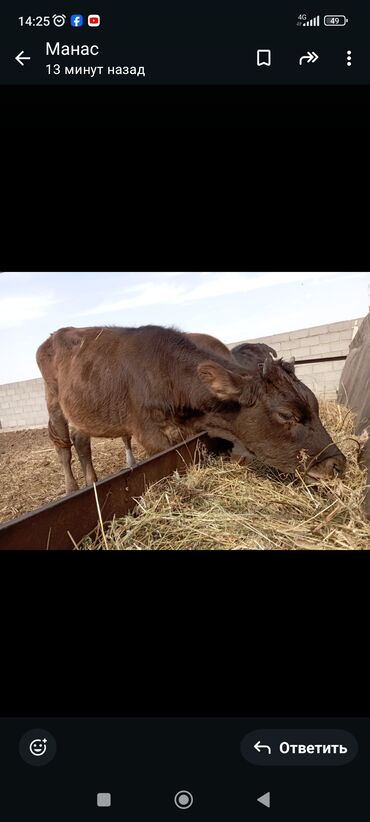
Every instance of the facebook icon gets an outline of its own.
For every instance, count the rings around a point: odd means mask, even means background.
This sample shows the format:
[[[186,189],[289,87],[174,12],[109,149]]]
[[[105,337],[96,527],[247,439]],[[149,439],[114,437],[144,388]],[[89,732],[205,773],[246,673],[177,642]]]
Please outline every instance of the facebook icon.
[[[72,14],[70,20],[72,28],[73,27],[79,27],[83,25],[83,16],[78,14]]]

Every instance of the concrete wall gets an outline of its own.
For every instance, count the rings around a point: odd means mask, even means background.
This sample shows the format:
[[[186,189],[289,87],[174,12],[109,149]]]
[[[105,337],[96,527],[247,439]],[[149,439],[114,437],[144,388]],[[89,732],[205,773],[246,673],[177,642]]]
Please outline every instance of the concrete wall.
[[[347,356],[349,345],[363,318],[351,320],[299,330],[280,334],[245,340],[229,344],[230,348],[242,342],[265,342],[275,349],[278,355],[286,358],[293,355],[298,359],[315,358],[343,354]],[[44,395],[43,379],[39,378],[0,386],[0,431],[37,427],[47,426],[48,416]],[[296,366],[296,375],[318,395],[329,399],[335,398],[344,361],[331,363],[321,363]]]
[[[44,396],[44,387],[43,380],[40,378],[15,383],[0,385],[0,431],[5,430],[13,430],[36,427],[43,427],[47,425],[48,419],[48,414]]]
[[[355,334],[363,318],[356,319],[307,328],[280,334],[245,340],[229,345],[230,348],[242,342],[264,342],[276,350],[278,356],[283,356],[287,358],[294,355],[296,359],[305,359],[344,355],[348,354],[349,345]],[[296,366],[296,375],[318,395],[327,399],[336,398],[336,392],[339,386],[339,380],[344,364],[344,360],[335,362],[311,364]]]

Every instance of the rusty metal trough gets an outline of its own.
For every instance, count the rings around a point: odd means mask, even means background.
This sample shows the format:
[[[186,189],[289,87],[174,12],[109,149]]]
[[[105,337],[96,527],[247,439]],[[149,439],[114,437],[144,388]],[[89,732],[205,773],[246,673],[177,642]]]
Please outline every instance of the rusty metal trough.
[[[41,549],[58,550],[73,549],[73,543],[67,532],[69,531],[77,543],[97,526],[98,516],[93,486],[75,492],[58,501],[50,503],[28,514],[23,515],[0,526],[0,550]],[[95,484],[103,521],[107,522],[113,518],[126,515],[135,505],[135,497],[140,496],[148,485],[170,475],[175,470],[183,471],[195,459],[197,443],[202,443],[213,452],[218,453],[227,447],[227,442],[209,438],[205,432],[142,462],[130,469],[126,469]]]

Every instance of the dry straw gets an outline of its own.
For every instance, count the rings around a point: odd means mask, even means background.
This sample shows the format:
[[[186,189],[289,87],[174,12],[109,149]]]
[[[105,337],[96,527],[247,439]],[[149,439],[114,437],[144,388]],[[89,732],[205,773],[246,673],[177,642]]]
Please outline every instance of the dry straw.
[[[365,475],[357,463],[358,450],[366,435],[355,437],[353,433],[353,414],[334,402],[321,402],[321,417],[326,428],[347,458],[347,471],[344,477],[308,485],[303,475],[285,477],[262,466],[247,466],[242,463],[205,455],[184,474],[175,473],[170,477],[153,484],[136,502],[135,510],[130,514],[99,527],[79,543],[78,549],[139,550],[252,549],[256,550],[307,549],[365,550],[370,548],[370,522],[364,518],[361,507],[365,486]]]

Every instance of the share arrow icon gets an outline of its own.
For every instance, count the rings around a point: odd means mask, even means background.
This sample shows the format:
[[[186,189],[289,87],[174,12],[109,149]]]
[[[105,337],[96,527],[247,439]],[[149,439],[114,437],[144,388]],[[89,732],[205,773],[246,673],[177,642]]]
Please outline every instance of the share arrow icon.
[[[312,63],[316,62],[319,58],[319,54],[318,56],[315,52],[310,52],[308,51],[306,55],[301,56],[299,63],[301,66],[303,63],[303,61],[307,61],[307,63]]]

